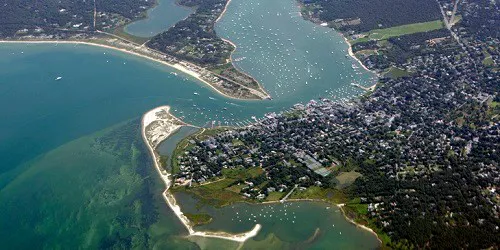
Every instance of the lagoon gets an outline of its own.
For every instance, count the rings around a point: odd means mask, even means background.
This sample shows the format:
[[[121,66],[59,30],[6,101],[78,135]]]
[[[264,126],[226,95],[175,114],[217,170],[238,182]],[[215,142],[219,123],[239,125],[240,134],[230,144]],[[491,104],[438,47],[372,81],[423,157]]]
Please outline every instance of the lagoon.
[[[167,30],[176,23],[181,20],[186,18],[190,14],[194,11],[190,8],[177,5],[175,0],[158,0],[156,5],[151,9],[147,11],[147,15],[144,19],[138,20],[129,24],[125,26],[124,31],[135,36],[147,38],[152,37],[162,32]]]

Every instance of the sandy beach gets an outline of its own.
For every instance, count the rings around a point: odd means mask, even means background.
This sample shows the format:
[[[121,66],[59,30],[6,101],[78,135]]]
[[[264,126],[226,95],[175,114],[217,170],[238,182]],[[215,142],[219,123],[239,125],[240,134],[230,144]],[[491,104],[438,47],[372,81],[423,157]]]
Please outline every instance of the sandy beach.
[[[152,145],[156,145],[179,129],[182,125],[187,125],[174,116],[169,114],[170,106],[162,106],[151,110],[144,114],[141,122],[142,128],[142,137],[148,148],[153,159],[155,168],[162,179],[166,187],[163,196],[166,202],[189,232],[189,236],[197,236],[224,239],[239,242],[243,242],[257,235],[261,228],[261,224],[256,224],[253,229],[247,232],[239,234],[231,234],[223,232],[195,231],[189,220],[182,212],[180,207],[175,198],[168,190],[172,184],[171,175],[167,171],[160,169],[159,158]],[[161,132],[161,136],[157,134]]]
[[[228,1],[225,6],[223,11],[222,12],[216,20],[215,23],[216,23],[223,17],[226,12],[228,7],[231,2],[231,0],[228,0]]]
[[[225,38],[219,36],[220,39],[227,43],[228,43],[234,47],[234,49],[231,53],[229,58],[229,62],[239,71],[243,72],[245,74],[250,77],[258,83],[259,87],[261,92],[266,94],[267,96],[267,98],[272,98],[271,97],[265,90],[261,84],[253,77],[249,74],[245,72],[240,69],[236,68],[236,66],[234,65],[232,57],[233,57],[233,53],[236,51],[237,47],[237,45],[233,42],[232,41]],[[224,9],[220,16],[216,19],[215,23],[216,23],[223,17],[226,12],[228,7],[232,0],[229,0],[226,4]]]
[[[108,45],[93,42],[89,41],[80,41],[64,40],[58,41],[46,40],[40,41],[32,40],[18,40],[14,41],[8,40],[0,40],[0,44],[12,44],[16,43],[33,44],[80,44],[90,46],[94,46],[118,51],[140,57],[153,61],[157,62],[177,70],[194,78],[210,87],[214,91],[223,96],[231,99],[242,100],[248,100],[246,99],[241,99],[236,97],[230,96],[222,92],[206,81],[199,76],[201,75],[183,66],[181,63],[185,63],[190,64],[187,62],[183,62],[175,64],[171,64],[165,61],[155,58],[133,51]]]
[[[345,35],[339,32],[339,33],[348,45],[348,54],[362,66],[365,70],[373,73],[379,77],[381,75],[376,72],[367,68],[355,55],[352,50],[352,46],[350,42],[348,40]]]
[[[371,233],[376,236],[377,240],[382,244],[383,243],[381,239],[379,237],[377,233],[372,229],[368,227],[361,224],[357,223],[346,215],[345,211],[343,210],[343,206],[346,204],[337,204],[338,208],[342,211],[343,214],[346,219],[347,220],[351,223]]]

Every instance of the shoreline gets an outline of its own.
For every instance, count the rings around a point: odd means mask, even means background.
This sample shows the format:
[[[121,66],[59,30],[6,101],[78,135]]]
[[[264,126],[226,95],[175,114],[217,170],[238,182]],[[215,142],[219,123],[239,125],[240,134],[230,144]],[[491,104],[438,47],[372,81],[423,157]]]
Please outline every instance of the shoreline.
[[[343,204],[337,204],[337,206],[341,211],[346,219],[347,220],[351,223],[371,233],[376,236],[377,239],[381,245],[381,247],[383,243],[382,241],[376,232],[372,229],[366,226],[356,222],[352,219],[347,216],[343,208],[343,206],[346,204],[341,203]]]
[[[267,98],[272,98],[270,94],[264,88],[259,81],[258,81],[252,76],[246,72],[238,68],[233,62],[233,61],[232,57],[237,48],[237,46],[234,42],[219,35],[217,35],[220,39],[234,47],[234,48],[231,52],[228,60],[235,69],[246,75],[254,80],[258,84],[259,88],[259,89],[262,93],[266,94]],[[228,0],[222,12],[219,16],[214,23],[214,28],[215,30],[215,25],[220,21],[226,12],[232,0]]]
[[[184,122],[169,112],[171,106],[160,106],[146,112],[141,119],[141,134],[144,142],[147,146],[154,163],[155,168],[163,181],[165,185],[165,189],[162,193],[164,200],[188,231],[190,236],[197,236],[223,239],[242,243],[251,238],[256,236],[262,227],[260,224],[256,224],[253,229],[244,233],[237,234],[233,234],[225,232],[197,231],[194,230],[191,222],[183,213],[173,194],[169,192],[172,183],[171,176],[173,175],[160,168],[159,159],[156,152],[147,137],[147,133],[146,128],[155,121],[159,121],[156,115],[156,112],[161,111],[165,111],[171,119],[175,120],[179,124],[170,123],[170,131],[167,132],[157,144],[158,145],[184,126],[193,126]],[[344,204],[333,204],[321,199],[314,199],[302,198],[300,199],[288,199],[285,201],[280,200],[272,201],[267,201],[259,203],[246,201],[239,201],[241,202],[256,205],[260,205],[280,203],[291,202],[300,202],[304,201],[325,203],[326,204],[337,206],[342,213],[345,219],[357,227],[367,231],[374,235],[376,237],[380,244],[383,244],[382,240],[374,230],[364,225],[360,224],[349,218],[343,209]],[[161,131],[165,131],[165,127],[160,127]],[[152,114],[155,118],[151,117]]]
[[[382,75],[373,70],[368,69],[361,61],[360,59],[356,57],[352,50],[352,45],[347,38],[343,33],[333,28],[326,26],[326,28],[332,29],[336,32],[341,35],[345,42],[348,46],[348,55],[354,59],[363,69],[376,75],[378,79]],[[302,14],[302,10],[303,4],[299,1],[297,1],[297,6],[299,9],[299,15],[305,20],[322,27],[321,24],[312,20],[307,16],[303,16]],[[370,91],[374,91],[377,84],[376,82],[374,85],[366,87],[367,88],[372,90]]]
[[[216,238],[228,240],[242,243],[258,234],[262,226],[260,224],[256,224],[253,229],[247,232],[238,234],[232,234],[224,232],[195,231],[189,220],[182,212],[180,207],[177,203],[174,196],[168,191],[171,185],[171,174],[164,170],[160,170],[159,160],[156,153],[147,137],[146,127],[158,120],[156,114],[159,111],[164,111],[174,120],[182,122],[182,125],[176,125],[170,124],[171,129],[164,139],[167,138],[181,127],[184,126],[191,126],[191,125],[184,123],[174,116],[169,113],[170,106],[160,106],[149,111],[144,114],[141,120],[141,132],[144,142],[147,146],[154,163],[155,168],[163,181],[166,189],[163,191],[162,195],[168,205],[188,231],[190,236],[198,236],[212,238]]]
[[[356,57],[352,50],[352,46],[345,35],[339,31],[335,31],[340,34],[348,46],[348,54],[356,61],[362,66],[362,68],[374,74],[378,77],[380,78],[380,74],[376,72],[373,70],[368,69],[361,61],[360,59]]]
[[[221,206],[223,207],[233,205],[237,203],[244,203],[246,204],[259,206],[260,205],[265,205],[282,203],[293,202],[313,202],[325,204],[333,206],[336,206],[342,213],[342,214],[347,221],[359,228],[363,230],[367,231],[375,236],[381,245],[383,244],[382,240],[381,239],[377,233],[372,229],[366,226],[356,222],[347,216],[342,207],[346,204],[342,203],[331,203],[322,199],[302,198],[298,198],[300,199],[288,199],[284,201],[278,200],[271,201],[255,202],[245,200],[239,201]]]
[[[232,0],[228,0],[224,8],[224,9],[216,20],[215,19],[214,25],[223,17],[226,12],[228,7]]]
[[[171,64],[165,61],[146,55],[123,48],[115,47],[115,46],[98,43],[90,41],[66,40],[0,40],[0,44],[14,44],[18,43],[31,44],[81,44],[89,46],[92,46],[109,49],[132,55],[160,63],[181,72],[190,76],[210,87],[214,91],[219,94],[223,96],[231,99],[249,101],[256,100],[260,99],[251,99],[239,98],[228,95],[222,92],[209,83],[205,80],[201,78],[199,73],[190,70],[182,65],[182,63],[189,63],[184,61],[179,61],[181,62],[175,64]]]
[[[343,209],[344,203],[337,204],[333,204],[321,199],[314,199],[302,198],[300,199],[287,199],[286,201],[282,202],[281,200],[273,201],[267,201],[260,203],[256,203],[246,202],[246,203],[258,205],[261,204],[273,204],[277,203],[296,202],[308,201],[311,202],[316,202],[334,205],[337,206],[342,213],[345,219],[349,222],[355,225],[355,226],[367,231],[371,233],[376,237],[380,244],[384,244],[376,232],[372,229],[366,226],[356,222],[347,216]]]

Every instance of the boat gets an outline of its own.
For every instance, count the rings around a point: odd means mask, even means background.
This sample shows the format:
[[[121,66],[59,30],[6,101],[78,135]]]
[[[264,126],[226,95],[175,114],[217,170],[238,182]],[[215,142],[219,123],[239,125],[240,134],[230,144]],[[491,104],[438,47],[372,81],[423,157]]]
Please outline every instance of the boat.
[[[192,93],[195,95],[200,95],[196,92]]]
[[[62,77],[60,76],[56,78],[55,81],[58,81],[62,79]]]

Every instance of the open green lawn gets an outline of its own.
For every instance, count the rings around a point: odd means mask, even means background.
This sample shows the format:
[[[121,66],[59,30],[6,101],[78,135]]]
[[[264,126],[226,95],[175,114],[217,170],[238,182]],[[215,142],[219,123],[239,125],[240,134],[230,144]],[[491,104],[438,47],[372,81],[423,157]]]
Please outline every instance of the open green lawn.
[[[494,65],[493,64],[494,62],[492,58],[491,54],[487,53],[489,52],[485,50],[484,52],[483,50],[483,53],[485,57],[483,61],[482,60],[483,65],[488,66]]]
[[[388,71],[384,73],[384,76],[389,77],[395,79],[402,77],[411,75],[411,73],[402,69],[395,67],[391,67]]]
[[[264,170],[260,167],[255,167],[246,169],[242,167],[238,167],[240,168],[228,169],[223,169],[222,171],[222,175],[228,178],[238,179],[243,180],[254,177],[256,177],[262,174]]]
[[[361,50],[356,52],[355,54],[356,56],[361,55],[367,56],[374,55],[378,55],[378,51],[376,50],[366,49],[368,50]]]
[[[220,207],[240,201],[244,201],[246,199],[240,194],[240,190],[247,185],[238,185],[234,182],[240,181],[242,182],[248,178],[255,177],[263,173],[263,168],[258,167],[246,169],[242,168],[230,169],[225,169],[222,171],[223,179],[213,180],[211,183],[203,185],[194,185],[190,188],[186,187],[177,187],[173,188],[173,192],[182,191],[193,194],[199,199],[201,203],[208,204],[218,207]]]
[[[298,189],[293,192],[289,199],[309,199],[322,200],[336,204],[345,202],[346,200],[345,194],[343,193],[339,190],[328,188],[324,188],[316,186],[312,186],[303,191],[298,190]]]
[[[243,146],[245,145],[241,140],[237,139],[233,139],[232,142],[233,146]]]
[[[278,201],[283,197],[287,194],[286,193],[278,192],[270,192],[266,198],[266,201]]]
[[[124,27],[126,26],[121,26],[110,32],[112,33],[127,40],[131,41],[138,44],[142,44],[149,40],[149,38],[140,37],[132,35],[124,31]]]
[[[243,201],[244,199],[240,194],[227,190],[223,188],[219,188],[228,183],[224,181],[217,182],[210,184],[202,186],[190,188],[184,187],[177,187],[172,191],[176,192],[178,191],[183,192],[183,191],[194,195],[198,198],[201,204],[208,204],[217,207],[222,207],[239,201]]]
[[[212,217],[210,215],[206,214],[198,214],[184,213],[185,216],[192,222],[193,222],[195,226],[198,225],[202,225],[210,223],[210,222],[212,219]]]
[[[439,29],[444,28],[444,23],[440,20],[436,20],[434,21],[404,25],[383,29],[377,29],[364,33],[367,35],[366,37],[354,40],[351,40],[351,44],[373,40],[384,40],[392,37],[396,37],[409,34],[424,32],[435,30]]]
[[[338,182],[338,186],[341,188],[346,187],[352,184],[352,183],[359,177],[363,175],[355,171],[351,171],[349,172],[343,172],[337,176],[335,177]]]

